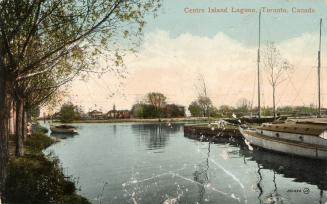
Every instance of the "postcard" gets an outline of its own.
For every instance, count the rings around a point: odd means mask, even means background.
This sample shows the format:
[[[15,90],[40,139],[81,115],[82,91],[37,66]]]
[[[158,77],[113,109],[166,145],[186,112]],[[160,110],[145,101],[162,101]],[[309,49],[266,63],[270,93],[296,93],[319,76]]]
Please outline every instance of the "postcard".
[[[1,0],[0,6],[0,203],[109,204],[193,204],[217,203],[232,204],[312,203],[327,204],[327,14],[327,0],[83,0],[36,0],[32,1]]]

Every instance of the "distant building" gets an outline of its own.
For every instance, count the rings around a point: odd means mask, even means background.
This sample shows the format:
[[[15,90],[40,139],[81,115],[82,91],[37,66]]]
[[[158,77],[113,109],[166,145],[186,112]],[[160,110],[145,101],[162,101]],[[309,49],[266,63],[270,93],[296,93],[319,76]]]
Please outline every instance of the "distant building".
[[[108,110],[107,116],[106,114],[107,118],[116,119],[126,119],[131,117],[131,112],[128,110],[110,110],[109,112]]]
[[[94,110],[90,112],[89,111],[88,115],[90,118],[95,119],[103,119],[104,115],[101,111],[95,110]]]

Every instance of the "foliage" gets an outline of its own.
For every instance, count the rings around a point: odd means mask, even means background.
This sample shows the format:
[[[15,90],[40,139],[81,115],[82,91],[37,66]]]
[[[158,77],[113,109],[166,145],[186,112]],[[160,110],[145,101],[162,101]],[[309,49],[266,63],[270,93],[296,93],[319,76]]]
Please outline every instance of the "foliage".
[[[59,203],[68,204],[72,203],[81,204],[86,204],[90,203],[86,199],[76,195],[76,190],[75,183],[69,176],[68,178],[64,175],[58,159],[50,154],[51,155],[45,156],[42,152],[42,150],[52,144],[53,142],[49,137],[43,134],[35,134],[28,138],[26,144],[28,152],[25,156],[18,158],[13,158],[10,163],[9,170],[9,175],[6,184],[6,189],[5,194],[6,202],[11,203],[41,204],[46,203]]]
[[[175,104],[167,104],[163,109],[163,113],[164,117],[169,118],[173,117],[174,118],[181,117],[185,117],[185,108],[183,106],[179,106]]]
[[[263,107],[262,106],[261,111],[262,116],[272,116],[274,113],[273,108],[269,107]]]
[[[277,112],[282,113],[280,114],[291,115],[313,115],[317,113],[317,109],[312,105],[313,106],[298,106],[292,107],[294,106],[289,106],[279,107],[277,110]]]
[[[165,96],[161,93],[155,92],[151,92],[146,95],[146,102],[151,105],[157,109],[161,109],[162,107],[166,105],[166,96]]]
[[[167,104],[166,101],[166,96],[165,96],[161,93],[153,92],[151,92],[146,95],[146,100],[143,101],[133,105],[131,112],[132,112],[133,117],[138,118],[159,118],[164,117],[168,118],[175,117],[184,117],[185,115],[185,111],[183,106],[179,106],[175,104]]]
[[[189,106],[188,108],[190,112],[193,117],[202,117],[217,116],[218,114],[218,110],[214,107],[210,98],[205,96],[199,96],[197,100],[192,102]]]
[[[155,106],[148,104],[143,104],[143,111],[142,111],[143,113],[142,118],[157,118],[161,117],[162,110],[155,107]]]
[[[38,132],[40,133],[36,133],[32,135],[34,136],[28,138],[28,139],[26,142],[26,147],[28,152],[36,153],[40,152],[54,143],[54,141],[50,139],[51,138],[44,135],[45,134]]]
[[[44,134],[48,133],[49,129],[48,131],[48,128],[42,126],[38,123],[32,123],[32,133],[35,134]]]
[[[252,109],[252,104],[248,99],[244,98],[240,98],[237,103],[237,108],[239,112],[247,113],[248,112]]]
[[[5,127],[9,119],[9,112],[12,98],[24,105],[27,110],[46,103],[53,97],[60,87],[69,82],[77,76],[86,76],[89,72],[101,74],[106,71],[114,72],[118,77],[124,77],[125,72],[119,70],[123,65],[123,56],[126,51],[134,50],[138,46],[139,40],[142,36],[146,13],[155,13],[160,6],[160,0],[138,0],[134,1],[118,0],[89,0],[85,1],[73,0],[44,0],[40,1],[14,0],[1,0],[0,5],[0,80],[1,85],[0,90],[0,126]],[[8,160],[7,141],[8,132],[7,128],[0,128],[0,158],[1,162],[0,169],[0,191],[4,182],[6,164]],[[107,62],[105,67],[96,65],[105,64],[98,60],[100,58]],[[22,120],[16,127],[24,127]],[[22,138],[22,134],[18,138],[18,142]],[[24,132],[20,130],[16,133]]]
[[[222,105],[218,108],[220,109],[218,110],[222,117],[232,117],[232,115],[234,111],[234,107],[227,105]]]
[[[36,107],[31,108],[29,111],[30,116],[35,119],[37,119],[40,115],[40,107],[38,106],[34,106]]]
[[[203,112],[200,106],[197,101],[193,101],[189,106],[188,109],[193,117],[201,117],[203,116]]]
[[[142,118],[143,116],[143,104],[139,103],[138,103],[136,104],[135,104],[132,106],[131,113],[133,116],[133,117],[138,118]]]
[[[216,107],[212,106],[210,106],[209,109],[210,117],[221,117],[222,116],[219,112],[219,111]]]
[[[68,123],[73,121],[74,120],[80,119],[80,114],[77,107],[70,103],[65,103],[67,104],[63,104],[61,108],[59,113],[60,115],[60,121],[64,123]]]
[[[134,117],[139,118],[156,118],[160,117],[161,113],[161,110],[156,108],[155,106],[148,104],[137,104],[132,107],[132,113]]]

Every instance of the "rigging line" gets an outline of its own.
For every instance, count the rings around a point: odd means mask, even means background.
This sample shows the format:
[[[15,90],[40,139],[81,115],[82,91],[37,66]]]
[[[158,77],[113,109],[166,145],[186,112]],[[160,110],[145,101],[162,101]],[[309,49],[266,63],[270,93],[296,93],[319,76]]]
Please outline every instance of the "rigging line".
[[[278,106],[280,105],[281,107],[282,102],[281,104],[282,99],[285,95],[286,92],[285,91],[283,92],[282,93],[279,98],[276,104],[276,109],[277,107]],[[290,83],[289,79],[287,82],[288,82],[284,88],[283,89],[283,90],[287,90],[288,87]]]
[[[297,62],[297,64],[302,64],[302,63],[304,59],[304,54],[305,56],[304,52],[302,52],[302,56],[300,60],[300,61]],[[281,98],[284,97],[285,91],[284,93],[280,99],[279,100],[277,104],[277,105],[280,104],[281,104]],[[289,83],[293,82],[289,80],[288,79],[288,83],[286,87],[284,88],[286,89],[288,87]],[[291,104],[294,104],[295,99],[296,101],[297,95],[295,95],[295,97],[295,98]],[[305,75],[307,76],[305,80],[306,83],[306,79],[307,81],[309,75]],[[302,83],[301,89],[299,90],[302,90],[302,88],[305,83]],[[287,73],[288,77],[289,78],[290,78],[289,73]],[[310,74],[310,69],[309,72],[308,74]],[[294,84],[293,86],[295,87]],[[305,105],[304,103],[303,105]],[[312,39],[312,36],[311,37]]]
[[[225,104],[225,103],[230,97],[232,95],[230,91],[232,87],[233,83],[229,83],[229,85],[227,89],[226,88],[226,93],[221,95],[225,95],[225,98],[224,96],[221,104]],[[251,28],[254,28],[255,24],[250,22],[253,22],[251,18],[243,18],[243,23],[242,23],[244,26],[245,21],[250,21],[246,23],[250,24]],[[250,32],[247,32],[247,36],[251,36],[249,37],[246,38],[252,38],[254,37],[253,32],[254,29],[246,29]],[[252,42],[252,39],[250,39],[250,42]],[[236,95],[238,95],[237,93]]]
[[[290,78],[289,74],[290,73],[286,72],[290,82],[291,82],[291,84],[296,93],[294,98],[292,102],[293,105],[295,101],[299,96],[300,98],[300,99],[303,105],[305,106],[305,103],[303,99],[300,95],[300,94],[299,90],[297,90],[292,81]],[[305,79],[302,84],[300,88],[301,91],[303,87],[306,83],[313,70],[311,69],[309,69],[308,74],[307,74]]]

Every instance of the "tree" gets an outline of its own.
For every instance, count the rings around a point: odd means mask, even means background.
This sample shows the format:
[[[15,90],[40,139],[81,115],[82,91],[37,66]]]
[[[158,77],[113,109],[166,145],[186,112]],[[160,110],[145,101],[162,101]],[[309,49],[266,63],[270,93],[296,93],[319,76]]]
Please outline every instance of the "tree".
[[[198,103],[201,108],[204,117],[209,117],[210,115],[210,110],[212,106],[212,102],[210,98],[205,96],[200,96],[198,99]]]
[[[77,110],[77,107],[75,106],[71,103],[67,103],[63,105],[62,105],[59,114],[60,112],[60,121],[64,123],[69,123],[76,119],[78,119],[80,118],[80,114]]]
[[[167,104],[163,109],[163,111],[164,117],[168,118],[175,117],[185,117],[185,108],[183,106],[179,106],[175,104]]]
[[[164,96],[164,94],[156,92],[151,92],[146,95],[146,102],[152,106],[154,107],[154,113],[153,114],[160,118],[162,114],[162,109],[166,104],[166,96]],[[152,108],[148,110],[150,111]],[[149,108],[148,106],[147,108]]]
[[[31,108],[28,113],[28,114],[31,118],[35,118],[32,120],[36,120],[39,116],[40,118],[40,107],[38,106],[34,106],[36,107]]]
[[[203,111],[197,101],[193,101],[189,106],[188,109],[193,117],[202,117],[203,115]]]
[[[281,84],[285,79],[284,75],[285,75],[286,70],[287,72],[291,67],[287,59],[283,58],[280,52],[277,48],[274,43],[270,42],[269,41],[263,51],[263,63],[268,75],[268,80],[273,90],[273,110],[274,118],[276,118],[276,90],[277,86]]]
[[[240,98],[237,103],[237,106],[238,110],[244,113],[246,113],[250,110],[252,109],[252,105],[251,101],[247,100],[249,99],[244,98]]]
[[[204,78],[203,74],[200,73],[198,76],[198,83],[194,85],[196,87],[198,94],[197,98],[198,96],[197,102],[201,109],[203,116],[208,118],[211,116],[210,111],[212,108],[212,102],[208,95],[207,87],[206,82]]]
[[[227,117],[225,116],[231,117],[233,112],[233,107],[232,107],[228,105],[221,105],[219,108],[219,112],[220,112],[222,116]]]
[[[140,118],[158,118],[161,113],[154,106],[150,104],[139,103],[134,105],[133,104],[132,111],[133,117]]]
[[[199,98],[191,103],[188,108],[192,116],[197,117],[204,117],[217,116],[217,110],[213,105],[209,97],[200,96]]]
[[[132,106],[131,112],[133,116],[133,117],[138,118],[142,118],[143,116],[143,104],[139,103],[135,104]]]
[[[0,177],[0,187],[3,187],[8,159],[8,128],[9,112],[13,101],[18,100],[19,110],[24,110],[24,93],[19,90],[20,84],[46,73],[53,75],[61,76],[63,80],[54,80],[54,85],[44,87],[44,89],[59,87],[83,72],[95,72],[94,68],[99,55],[113,63],[104,69],[111,71],[113,67],[123,65],[122,51],[130,49],[127,45],[120,49],[116,42],[120,39],[125,39],[131,46],[135,45],[135,40],[141,36],[145,22],[144,18],[147,13],[156,11],[160,5],[160,0],[138,0],[134,1],[120,0],[94,0],[88,1],[66,0],[35,0],[31,1],[3,0],[0,4]],[[20,119],[17,123],[23,123]],[[117,74],[122,75],[122,71]]]
[[[152,105],[157,109],[159,110],[160,109],[165,105],[166,105],[166,96],[165,96],[161,93],[155,92],[151,92],[149,93],[148,93],[146,97],[147,103],[151,104]]]

